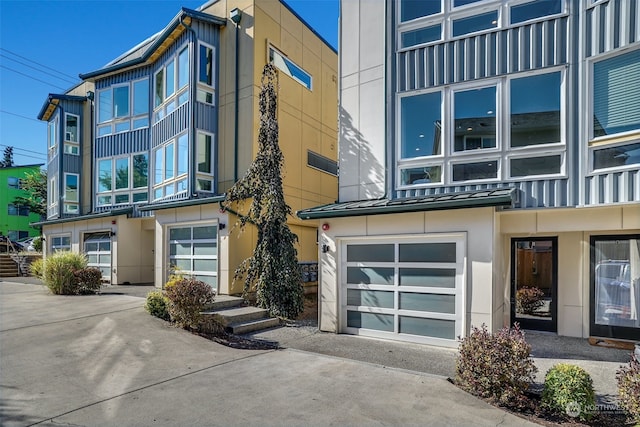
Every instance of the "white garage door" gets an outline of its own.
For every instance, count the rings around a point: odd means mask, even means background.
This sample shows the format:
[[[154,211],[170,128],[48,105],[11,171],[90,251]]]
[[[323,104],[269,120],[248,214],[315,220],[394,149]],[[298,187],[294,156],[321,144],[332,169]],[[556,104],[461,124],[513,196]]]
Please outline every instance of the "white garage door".
[[[383,239],[344,240],[341,244],[341,323],[343,332],[354,334],[455,347],[457,343],[456,338],[462,335],[464,324],[464,286],[465,280],[466,238],[465,234],[438,235],[407,238],[395,236]]]

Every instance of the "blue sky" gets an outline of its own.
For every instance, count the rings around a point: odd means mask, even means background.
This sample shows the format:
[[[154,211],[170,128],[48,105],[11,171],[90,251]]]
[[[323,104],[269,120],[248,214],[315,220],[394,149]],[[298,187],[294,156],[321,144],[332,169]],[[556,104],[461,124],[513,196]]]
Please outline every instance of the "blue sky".
[[[146,0],[108,1],[100,0],[70,1],[66,0],[28,1],[0,0],[0,156],[6,146],[14,146],[14,164],[19,165],[46,162],[46,124],[35,119],[49,93],[63,93],[79,81],[78,74],[96,70],[164,27],[178,12],[181,7],[196,9],[206,0]],[[333,46],[337,49],[338,23],[338,0],[285,0],[290,6]]]

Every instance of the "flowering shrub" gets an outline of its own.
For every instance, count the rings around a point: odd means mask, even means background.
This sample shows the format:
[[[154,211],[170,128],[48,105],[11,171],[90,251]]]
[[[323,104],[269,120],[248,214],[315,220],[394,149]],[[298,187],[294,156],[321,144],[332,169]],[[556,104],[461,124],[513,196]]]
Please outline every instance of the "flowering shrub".
[[[147,294],[146,301],[144,307],[147,312],[154,316],[164,320],[169,320],[170,316],[168,311],[168,307],[169,301],[168,299],[161,290],[156,291],[152,291]]]
[[[532,287],[523,287],[516,292],[516,308],[519,313],[527,314],[531,315],[538,309],[543,306],[544,302],[543,300],[544,292],[538,288]]]
[[[215,291],[207,283],[191,278],[184,278],[177,281],[171,286],[165,287],[165,294],[169,301],[168,310],[172,321],[183,328],[197,329],[199,323],[201,319],[200,312],[204,309],[206,305],[213,303],[215,295]]]
[[[621,367],[616,374],[616,378],[618,386],[619,400],[620,406],[628,412],[633,422],[640,425],[640,361],[634,354],[628,365]]]
[[[475,395],[492,400],[498,404],[517,408],[525,406],[527,401],[525,394],[529,387],[537,370],[530,356],[531,346],[525,341],[524,334],[516,323],[512,329],[504,328],[495,333],[489,332],[483,323],[482,328],[473,327],[470,335],[461,340],[456,365],[456,383],[463,389]]]
[[[580,418],[582,420],[587,420],[591,418],[592,413],[591,409],[595,407],[595,395],[592,380],[589,374],[583,369],[577,366],[565,363],[561,363],[554,366],[546,372],[544,387],[542,397],[542,402],[544,406],[555,412]]]
[[[88,267],[74,271],[75,287],[75,293],[80,294],[89,294],[99,292],[102,282],[102,274],[101,270],[95,267]]]

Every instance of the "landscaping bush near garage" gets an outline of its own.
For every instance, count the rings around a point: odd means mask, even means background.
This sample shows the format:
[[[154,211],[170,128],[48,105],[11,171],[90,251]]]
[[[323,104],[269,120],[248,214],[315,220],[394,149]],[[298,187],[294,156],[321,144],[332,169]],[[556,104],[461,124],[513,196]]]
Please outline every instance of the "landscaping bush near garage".
[[[206,306],[213,303],[215,296],[215,292],[210,285],[206,283],[193,278],[182,278],[165,287],[165,294],[169,302],[168,307],[168,311],[172,321],[184,328],[197,330],[202,318],[201,312],[205,309]]]
[[[585,370],[575,365],[564,363],[559,363],[547,371],[545,378],[544,387],[542,395],[542,403],[544,407],[557,414],[573,418],[577,418],[584,421],[592,418],[595,406],[595,394],[591,377]]]
[[[632,359],[627,365],[623,366],[617,371],[616,376],[618,387],[619,399],[619,403],[622,408],[627,411],[632,422],[640,426],[640,362],[636,355],[632,355]]]
[[[456,364],[456,377],[455,381],[458,386],[474,395],[485,398],[502,406],[518,408],[527,406],[526,394],[537,370],[530,356],[531,347],[525,340],[523,332],[519,328],[517,324],[512,328],[504,328],[495,333],[490,333],[484,323],[481,328],[473,327],[471,334],[462,340],[459,347],[459,353]]]
[[[144,306],[145,310],[151,314],[151,315],[167,321],[170,320],[170,317],[168,309],[169,301],[162,290],[152,291],[147,294],[146,301]]]
[[[101,280],[102,276],[100,270],[95,268],[87,268],[87,260],[85,255],[76,252],[64,251],[60,251],[54,253],[43,260],[37,260],[32,263],[30,269],[31,274],[38,278],[40,278],[53,294],[62,295],[75,295],[100,292]]]

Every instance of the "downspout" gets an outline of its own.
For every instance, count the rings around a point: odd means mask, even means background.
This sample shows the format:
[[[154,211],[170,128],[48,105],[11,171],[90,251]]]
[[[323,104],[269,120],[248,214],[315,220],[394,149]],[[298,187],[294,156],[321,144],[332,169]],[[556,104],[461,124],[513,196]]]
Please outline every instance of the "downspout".
[[[64,109],[59,101],[58,107],[59,109],[59,122],[58,133],[59,143],[57,148],[59,160],[58,161],[58,192],[57,202],[58,204],[58,218],[62,218],[64,214],[64,204],[63,200],[64,188],[64,169],[63,171],[64,163],[64,137],[66,122],[65,124]]]
[[[95,92],[90,90],[87,94],[87,98],[90,103],[90,139],[89,143],[90,159],[90,181],[89,185],[90,189],[89,206],[89,213],[93,212],[93,204],[95,191],[94,168],[95,161],[94,156],[94,102]]]
[[[238,118],[239,112],[239,27],[242,17],[241,12],[237,7],[230,12],[230,18],[235,25],[235,79],[234,100],[235,104],[234,113],[234,185],[238,180],[238,162],[239,154],[238,156],[239,138],[239,122]]]
[[[196,176],[197,170],[195,166],[195,157],[194,153],[197,145],[195,126],[195,108],[197,85],[195,76],[196,72],[196,67],[192,67],[197,54],[197,36],[195,30],[183,22],[184,15],[180,17],[180,24],[189,32],[193,35],[193,40],[189,43],[193,47],[191,51],[193,54],[190,59],[189,66],[194,70],[190,73],[189,104],[189,128],[190,136],[189,165],[189,185],[188,194],[192,196],[196,194]]]

